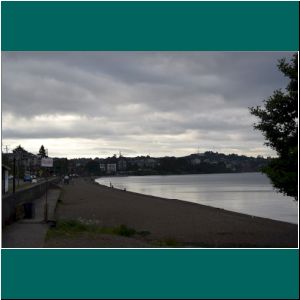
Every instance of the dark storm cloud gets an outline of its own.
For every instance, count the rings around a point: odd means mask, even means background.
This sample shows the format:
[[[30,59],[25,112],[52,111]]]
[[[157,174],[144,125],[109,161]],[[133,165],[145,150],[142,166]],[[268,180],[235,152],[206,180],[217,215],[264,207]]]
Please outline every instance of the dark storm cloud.
[[[104,52],[3,52],[2,57],[2,86],[3,138],[7,140],[48,139],[63,138],[99,140],[104,144],[100,149],[105,150],[117,147],[111,143],[119,140],[119,147],[130,142],[130,147],[137,147],[139,152],[146,152],[142,145],[152,146],[158,154],[166,147],[182,153],[196,147],[211,148],[248,150],[254,152],[262,147],[263,139],[260,133],[252,130],[253,117],[249,114],[248,107],[258,105],[276,89],[285,87],[287,81],[277,69],[276,65],[279,58],[290,57],[292,53],[226,52]],[[99,148],[93,144],[89,149],[93,151]],[[245,147],[246,142],[253,148]],[[128,152],[137,151],[127,148]]]

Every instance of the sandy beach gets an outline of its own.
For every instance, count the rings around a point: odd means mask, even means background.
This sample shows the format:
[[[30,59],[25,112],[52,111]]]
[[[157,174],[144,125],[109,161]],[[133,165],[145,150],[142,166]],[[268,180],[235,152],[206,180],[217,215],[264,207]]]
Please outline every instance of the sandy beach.
[[[56,211],[57,221],[70,220],[84,220],[95,222],[100,226],[113,227],[123,224],[138,231],[144,231],[149,233],[146,238],[137,237],[127,238],[123,237],[99,236],[83,234],[77,237],[55,237],[47,240],[45,247],[80,247],[84,248],[103,247],[153,247],[155,241],[172,240],[177,247],[265,247],[284,248],[297,247],[298,241],[298,225],[256,217],[174,199],[167,199],[150,196],[109,188],[85,179],[76,179],[69,185],[63,185],[61,199]]]

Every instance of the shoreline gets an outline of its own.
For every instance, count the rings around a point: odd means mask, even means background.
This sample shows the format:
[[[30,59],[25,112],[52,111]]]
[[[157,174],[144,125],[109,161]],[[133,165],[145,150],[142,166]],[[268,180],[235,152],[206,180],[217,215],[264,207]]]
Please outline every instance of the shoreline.
[[[175,198],[168,198],[156,196],[148,194],[146,194],[130,191],[125,191],[121,189],[117,188],[111,188],[108,186],[99,183],[95,181],[94,182],[102,187],[123,192],[130,193],[142,196],[156,198],[165,201],[176,201],[189,205],[193,205],[205,207],[223,211],[227,213],[237,214],[238,215],[242,215],[253,218],[257,218],[267,220],[284,223],[288,224],[297,225],[298,227],[298,223],[289,222],[280,220],[273,219],[265,217],[262,217],[244,213],[239,212],[213,206],[211,206],[195,202],[192,202],[187,200],[183,200]]]
[[[66,247],[83,248],[129,248],[139,244],[138,248],[154,247],[152,242],[163,241],[174,241],[173,245],[179,245],[183,248],[298,248],[298,225],[264,218],[256,217],[190,202],[174,199],[170,199],[130,192],[104,186],[90,180],[76,179],[69,185],[64,185],[61,199],[56,212],[58,222],[72,220],[86,220],[90,222],[97,222],[98,226],[113,228],[123,224],[140,232],[150,232],[146,238],[134,237],[121,241],[110,241],[103,235],[89,237],[80,236],[72,238],[68,237],[62,238],[57,237],[47,242],[48,247],[62,248]]]
[[[240,171],[242,172],[223,172],[205,173],[176,173],[170,174],[166,173],[162,174],[140,174],[136,175],[130,174],[124,174],[106,175],[92,176],[92,178],[96,179],[101,178],[105,178],[124,177],[131,177],[158,176],[175,176],[202,175],[209,175],[236,174],[245,174],[258,173],[263,174],[262,172],[256,171],[250,171],[244,172]]]
[[[214,206],[207,204],[205,204],[190,200],[175,198],[168,198],[163,196],[157,195],[145,194],[141,192],[137,191],[137,192],[129,190],[125,190],[128,192],[135,193],[141,195],[160,198],[160,199],[175,200],[187,203],[192,203],[197,205],[201,205],[213,208],[220,209],[225,211],[232,212],[245,215],[252,217],[267,219],[279,222],[287,223],[291,224],[298,225],[298,217],[296,221],[295,218],[287,220],[283,218],[277,217],[279,218],[272,218],[265,214],[259,215],[248,213],[245,209],[239,210],[241,211],[235,210],[231,210],[230,207]],[[102,185],[102,186],[110,188],[109,184],[106,185],[102,183],[96,181],[97,179],[101,180],[101,177],[96,177],[92,180],[97,184]],[[293,199],[285,199],[285,200],[294,202],[295,206],[297,213],[299,213],[298,208],[298,202]],[[277,192],[272,189],[273,190],[261,190],[263,191],[257,190],[262,193]],[[243,191],[243,193],[250,193],[257,192],[257,191],[253,190],[248,190],[250,191]],[[113,186],[113,188],[118,190],[123,191],[123,189],[118,187]],[[114,176],[109,176],[105,178],[112,178],[112,184],[113,182]],[[254,172],[242,172],[246,174],[254,173]],[[205,175],[217,175],[215,174],[202,174]],[[125,177],[123,176],[115,176],[116,178],[119,177]],[[220,193],[224,193],[224,191],[219,191]],[[196,175],[194,174],[188,174],[191,175]],[[195,174],[198,175],[202,175],[200,174]],[[260,172],[256,172],[255,173],[259,173]],[[169,176],[173,176],[175,175],[171,175]],[[103,179],[106,177],[102,177]]]

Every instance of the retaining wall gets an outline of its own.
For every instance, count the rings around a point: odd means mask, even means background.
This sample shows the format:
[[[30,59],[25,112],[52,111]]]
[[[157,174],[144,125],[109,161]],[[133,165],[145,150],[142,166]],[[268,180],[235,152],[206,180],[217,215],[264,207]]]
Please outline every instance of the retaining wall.
[[[2,195],[2,227],[15,221],[16,217],[16,207],[25,203],[32,202],[36,199],[40,198],[46,191],[46,187],[48,183],[48,189],[49,188],[57,183],[61,180],[58,178],[54,178],[47,181],[49,182],[45,182],[38,183],[31,187],[27,187],[23,189],[18,191],[14,194],[10,194]]]

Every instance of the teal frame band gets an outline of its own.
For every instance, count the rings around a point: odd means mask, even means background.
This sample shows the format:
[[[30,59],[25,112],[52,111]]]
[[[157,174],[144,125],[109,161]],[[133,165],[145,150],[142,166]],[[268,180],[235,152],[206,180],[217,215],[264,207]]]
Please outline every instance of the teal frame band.
[[[70,2],[59,1],[55,2],[4,2],[2,4],[2,51],[9,51],[125,51],[198,51],[294,51],[298,50],[299,34],[299,23],[298,2],[188,2],[183,1],[175,2]]]
[[[257,299],[261,298],[278,299],[297,299],[299,294],[298,282],[299,278],[298,265],[299,261],[298,250],[189,250],[73,250],[2,250],[2,298],[7,299],[20,298],[24,299],[49,298],[93,299],[106,298],[120,298],[131,299],[144,298],[195,299],[199,298],[212,299],[236,299],[240,298]]]
[[[299,2],[80,2],[1,2],[2,51],[200,51],[299,51]],[[19,250],[5,249],[1,251],[2,265],[2,299],[75,298],[191,298],[250,298],[297,299],[299,295],[299,249],[272,249],[256,250],[244,249],[148,250],[123,249],[119,250],[88,249]]]

